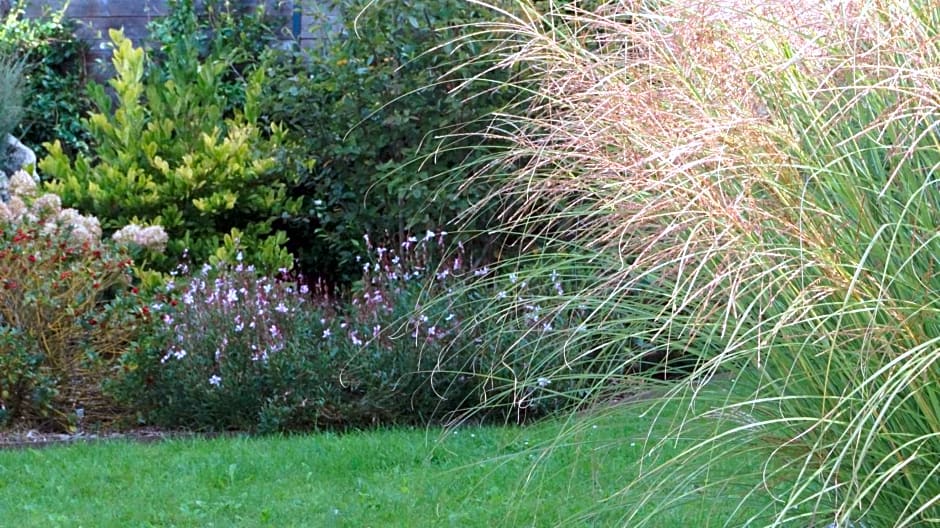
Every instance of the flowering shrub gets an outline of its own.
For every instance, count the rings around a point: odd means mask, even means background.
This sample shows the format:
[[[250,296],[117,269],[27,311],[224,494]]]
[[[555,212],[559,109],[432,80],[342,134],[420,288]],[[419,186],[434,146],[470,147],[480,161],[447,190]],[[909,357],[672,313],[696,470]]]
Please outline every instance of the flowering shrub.
[[[163,323],[142,342],[143,346],[124,358],[125,378],[112,387],[116,395],[140,409],[145,418],[162,425],[207,430],[237,429],[267,431],[351,426],[415,420],[410,400],[419,357],[404,339],[392,339],[393,323],[400,312],[375,301],[382,296],[374,287],[365,290],[344,306],[335,302],[321,283],[311,287],[282,274],[275,279],[259,275],[253,267],[240,264],[216,268],[206,265],[194,276],[169,284],[170,301],[156,303],[151,307]]]
[[[160,319],[153,333],[145,338],[141,348],[124,358],[124,367],[130,373],[114,387],[115,393],[132,402],[151,419],[159,423],[201,429],[255,428],[262,404],[278,395],[290,394],[292,382],[302,381],[301,377],[282,376],[281,369],[301,368],[303,357],[295,353],[298,345],[304,342],[303,324],[306,287],[297,288],[293,283],[257,276],[253,267],[240,264],[216,269],[206,264],[198,274],[167,283],[167,299],[150,306]]]
[[[73,209],[62,209],[59,197],[51,194],[37,196],[35,182],[25,172],[18,172],[10,180],[10,202],[0,204],[0,351],[0,426],[21,420],[63,427],[75,426],[82,416],[87,422],[109,417],[112,404],[101,394],[100,385],[117,359],[135,338],[147,314],[148,307],[139,304],[132,287],[132,264],[127,248],[100,241],[101,230],[96,218],[81,215]]]
[[[544,301],[557,294],[564,281],[557,274],[546,281],[524,280],[516,273],[498,274],[488,268],[470,269],[460,251],[442,259],[445,232],[428,232],[422,237],[410,236],[396,244],[374,247],[365,239],[372,259],[361,261],[362,276],[355,289],[341,302],[321,284],[306,285],[298,277],[264,277],[248,264],[205,266],[191,277],[182,272],[166,293],[172,298],[150,306],[162,322],[139,349],[124,358],[125,377],[113,387],[115,394],[141,411],[143,419],[167,426],[209,430],[234,429],[268,431],[449,420],[485,401],[505,403],[487,407],[489,417],[527,419],[552,411],[565,403],[558,391],[577,383],[577,372],[602,370],[591,354],[568,357],[552,354],[543,362],[532,362],[530,352],[553,332],[578,323],[588,311],[583,306],[552,312]],[[502,300],[520,309],[494,318],[480,317]],[[507,355],[512,342],[529,344],[529,348]],[[497,381],[520,380],[510,391]],[[443,297],[439,294],[452,289],[465,293]]]

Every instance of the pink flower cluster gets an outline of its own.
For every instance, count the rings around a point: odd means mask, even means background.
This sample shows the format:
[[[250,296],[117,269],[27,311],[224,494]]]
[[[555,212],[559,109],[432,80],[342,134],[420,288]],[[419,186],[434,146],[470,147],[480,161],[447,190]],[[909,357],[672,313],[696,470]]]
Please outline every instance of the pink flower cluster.
[[[203,355],[210,354],[216,364],[216,371],[209,380],[211,385],[218,387],[222,384],[221,365],[231,353],[247,353],[252,361],[267,362],[270,356],[282,350],[292,326],[291,321],[308,302],[306,293],[310,290],[305,286],[297,287],[294,283],[269,277],[257,277],[252,266],[239,266],[215,270],[206,264],[198,275],[192,277],[179,289],[173,280],[165,287],[174,300],[154,305],[154,310],[159,312],[171,338],[161,361],[183,360],[193,352]],[[218,271],[217,276],[211,277],[213,271]]]

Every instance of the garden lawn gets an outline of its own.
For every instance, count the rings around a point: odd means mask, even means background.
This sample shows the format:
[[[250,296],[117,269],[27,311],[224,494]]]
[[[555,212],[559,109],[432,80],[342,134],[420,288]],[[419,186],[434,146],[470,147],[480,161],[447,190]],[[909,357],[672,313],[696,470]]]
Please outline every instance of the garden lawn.
[[[600,417],[580,418],[578,423],[545,423],[528,427],[461,427],[445,434],[440,430],[396,430],[287,437],[189,439],[142,445],[123,441],[0,452],[0,518],[5,526],[79,527],[176,526],[351,526],[607,526],[615,523],[623,511],[612,507],[607,518],[579,519],[578,514],[627,484],[636,473],[634,462],[644,455],[646,432],[651,422],[637,405],[622,405]],[[706,526],[716,512],[690,504],[663,521],[662,526]],[[540,456],[560,437],[566,445],[555,445],[551,457]],[[577,427],[578,433],[559,435],[565,427]]]

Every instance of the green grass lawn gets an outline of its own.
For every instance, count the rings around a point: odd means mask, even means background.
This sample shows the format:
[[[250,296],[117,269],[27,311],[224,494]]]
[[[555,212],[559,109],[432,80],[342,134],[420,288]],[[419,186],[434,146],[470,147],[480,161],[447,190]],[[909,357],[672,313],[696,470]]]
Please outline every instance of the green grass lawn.
[[[649,421],[637,406],[622,406],[602,416],[568,425],[558,422],[525,427],[464,427],[445,434],[440,429],[398,430],[283,437],[172,440],[154,444],[119,442],[0,452],[0,517],[4,526],[128,527],[133,526],[351,526],[612,526],[623,512],[614,506],[607,518],[577,519],[579,512],[600,502],[631,480],[636,473],[635,462],[643,456]],[[706,526],[700,509],[692,505],[663,521],[663,526]],[[574,426],[579,431],[559,436],[561,428]],[[551,445],[552,456],[542,456]]]

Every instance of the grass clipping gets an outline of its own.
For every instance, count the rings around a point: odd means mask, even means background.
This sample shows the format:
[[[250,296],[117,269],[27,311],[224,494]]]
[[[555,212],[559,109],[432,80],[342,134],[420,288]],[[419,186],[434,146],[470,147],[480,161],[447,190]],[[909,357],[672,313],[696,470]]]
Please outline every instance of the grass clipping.
[[[474,36],[498,45],[480,60],[515,72],[529,99],[496,118],[489,134],[514,146],[500,163],[491,163],[478,175],[496,190],[470,216],[495,203],[502,205],[501,230],[524,236],[545,256],[531,274],[562,269],[570,276],[582,273],[581,288],[557,296],[556,306],[586,305],[592,310],[588,324],[557,333],[532,354],[606,353],[602,343],[662,342],[699,358],[699,370],[670,394],[696,398],[663,442],[695,439],[681,454],[649,464],[640,480],[584,516],[620,511],[623,526],[660,526],[663,513],[682,503],[729,504],[702,526],[932,526],[940,523],[940,234],[940,190],[936,171],[940,163],[940,20],[933,2],[687,1],[638,2],[626,0],[589,7],[583,2],[508,2],[490,6],[503,14],[502,22],[480,25]],[[731,372],[731,386],[715,402],[697,388],[716,372]],[[744,455],[755,467],[722,471],[720,459]],[[594,395],[616,385],[613,371],[597,375]],[[667,292],[654,311],[637,290]]]

